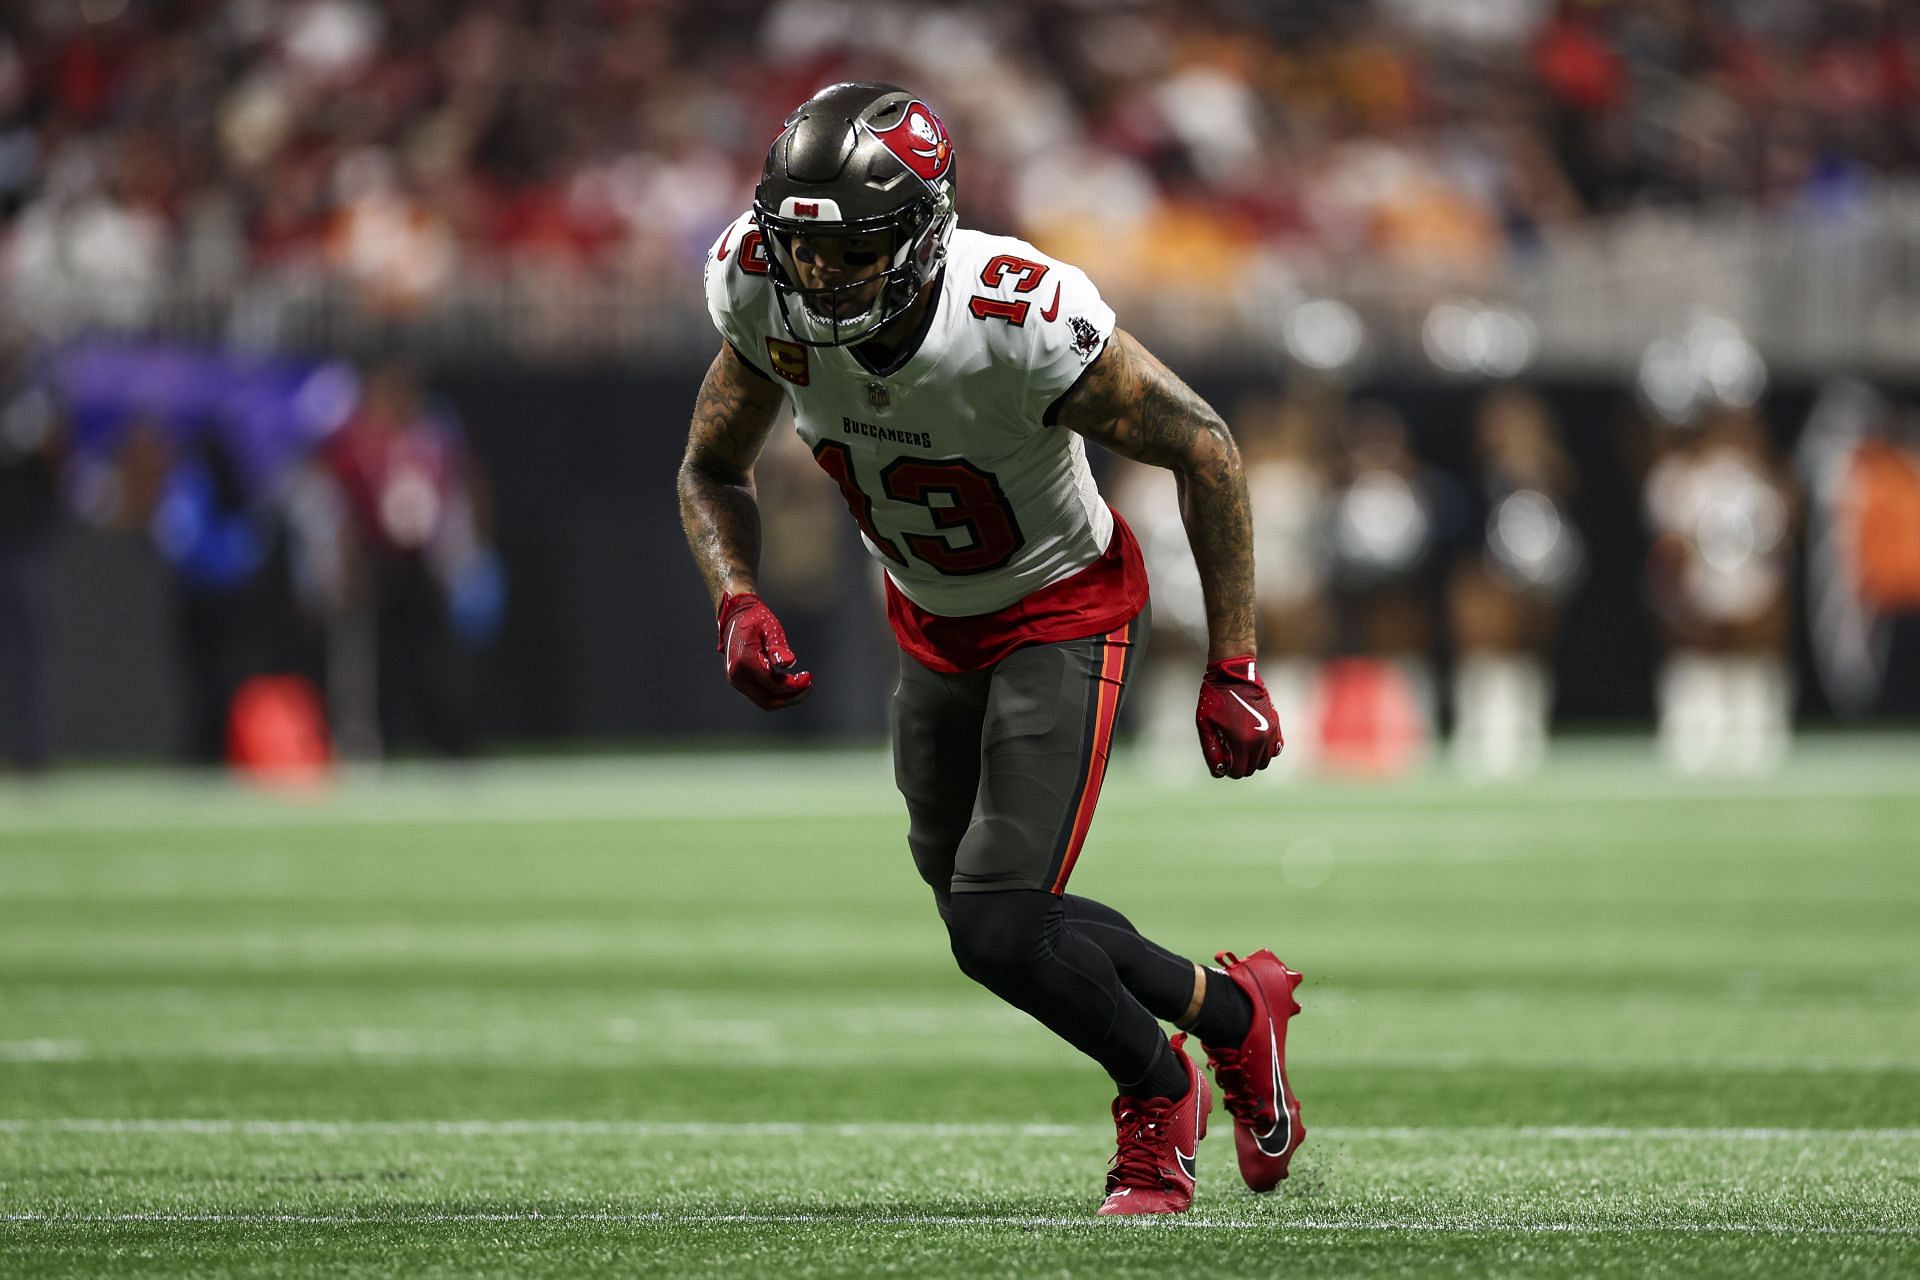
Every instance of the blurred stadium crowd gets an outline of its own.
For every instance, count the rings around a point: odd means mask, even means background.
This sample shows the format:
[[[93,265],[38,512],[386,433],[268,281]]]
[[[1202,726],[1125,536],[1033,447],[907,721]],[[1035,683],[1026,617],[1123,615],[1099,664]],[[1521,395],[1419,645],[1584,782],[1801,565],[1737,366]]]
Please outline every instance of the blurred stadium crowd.
[[[236,694],[258,674],[306,669],[325,690],[333,735],[351,753],[411,737],[456,754],[474,745],[472,656],[502,625],[506,584],[489,528],[488,484],[452,410],[395,351],[485,361],[505,326],[513,352],[618,349],[674,368],[711,349],[695,264],[750,192],[766,147],[791,105],[840,77],[893,79],[926,92],[957,138],[963,223],[1023,236],[1087,269],[1133,329],[1190,358],[1234,330],[1256,343],[1211,351],[1267,389],[1223,408],[1244,445],[1255,495],[1266,667],[1289,719],[1289,762],[1392,771],[1446,722],[1460,767],[1480,777],[1525,774],[1544,752],[1559,641],[1597,569],[1627,562],[1661,656],[1655,700],[1668,759],[1680,770],[1772,768],[1784,752],[1797,672],[1815,672],[1829,710],[1920,709],[1920,428],[1901,396],[1834,376],[1875,362],[1911,384],[1920,342],[1920,206],[1873,203],[1920,173],[1920,6],[1888,0],[980,0],[966,4],[777,0],[19,0],[0,8],[0,753],[26,766],[46,758],[46,646],[52,531],[65,520],[149,542],[170,580],[193,756],[230,754]],[[827,594],[838,500],[789,441],[765,459],[770,571]],[[1198,596],[1166,477],[1118,470],[1111,490],[1149,548],[1161,657],[1191,656]],[[1680,238],[1627,244],[1625,277],[1557,276],[1523,308],[1496,279],[1520,262],[1580,263],[1579,234],[1648,208],[1676,211]],[[1619,491],[1595,497],[1557,419],[1568,369],[1625,390]],[[1450,467],[1369,382],[1409,374],[1466,388]],[[1719,277],[1696,275],[1726,214],[1837,230],[1844,259],[1742,244]],[[1356,358],[1377,319],[1335,297],[1369,278],[1404,294],[1418,367]],[[1190,754],[1190,683],[1177,660],[1139,702],[1154,739]],[[301,329],[286,319],[311,300],[393,330]],[[1568,319],[1592,350],[1548,373],[1528,363]],[[1767,361],[1798,358],[1802,404],[1776,411]],[[486,321],[434,346],[416,321],[470,310]],[[1727,319],[1744,299],[1747,317],[1793,322],[1764,340]],[[1879,345],[1816,347],[1845,320]],[[1907,237],[1855,235],[1869,205]]]
[[[1223,291],[1296,260],[1356,260],[1466,279],[1563,225],[1640,202],[1846,203],[1875,175],[1911,171],[1920,160],[1920,13],[1891,0],[1399,0],[1260,3],[1255,0],[987,0],[965,5],[779,0],[19,0],[0,15],[0,238],[13,291],[52,299],[83,285],[108,318],[136,322],[169,279],[212,291],[269,268],[352,280],[372,308],[417,309],[471,274],[522,269],[676,282],[749,190],[765,147],[789,106],[835,77],[896,78],[929,94],[961,143],[963,216],[971,226],[1020,234],[1085,267],[1111,292]]]

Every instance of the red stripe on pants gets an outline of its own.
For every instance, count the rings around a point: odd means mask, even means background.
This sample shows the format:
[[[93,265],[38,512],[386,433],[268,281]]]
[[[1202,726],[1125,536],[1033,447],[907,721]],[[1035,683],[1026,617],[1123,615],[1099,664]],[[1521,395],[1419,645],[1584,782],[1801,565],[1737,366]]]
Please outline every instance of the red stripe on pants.
[[[1091,825],[1102,785],[1131,647],[1130,642],[1134,623],[1130,622],[1103,638],[1104,649],[1097,684],[1098,707],[1094,727],[1094,737],[1086,774],[1080,787],[1071,833],[1058,876],[1050,888],[1055,895],[1063,892]]]

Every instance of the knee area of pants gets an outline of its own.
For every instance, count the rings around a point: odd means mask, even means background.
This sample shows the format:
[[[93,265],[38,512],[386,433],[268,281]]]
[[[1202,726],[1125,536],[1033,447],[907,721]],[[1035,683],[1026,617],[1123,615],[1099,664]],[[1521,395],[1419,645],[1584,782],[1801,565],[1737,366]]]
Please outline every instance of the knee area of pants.
[[[1002,900],[1013,895],[991,894],[959,894],[952,897],[948,920],[950,945],[958,965],[965,974],[989,986],[1004,980],[1017,980],[1031,973],[1042,961],[1047,937],[1043,916],[1024,903],[1008,903]]]
[[[909,837],[909,847],[918,875],[943,899],[952,878],[959,839],[926,838],[917,833]]]

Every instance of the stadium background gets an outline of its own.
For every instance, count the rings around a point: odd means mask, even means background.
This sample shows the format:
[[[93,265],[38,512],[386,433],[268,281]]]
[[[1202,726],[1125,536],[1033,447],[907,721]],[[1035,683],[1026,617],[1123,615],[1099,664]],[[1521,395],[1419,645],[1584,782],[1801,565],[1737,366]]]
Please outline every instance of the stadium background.
[[[10,1275],[1482,1275],[1911,1275],[1920,1270],[1920,966],[1916,966],[1920,573],[1920,11],[1892,0],[1472,0],[878,3],[795,0],[5,0],[0,33],[0,1270]],[[1177,696],[1175,753],[1123,743],[1073,882],[1187,955],[1270,946],[1307,976],[1289,1066],[1312,1135],[1278,1195],[1246,1194],[1217,1114],[1192,1214],[1142,1227],[1091,1217],[1113,1139],[1100,1072],[961,976],[907,855],[879,719],[897,659],[838,493],[787,438],[763,462],[768,591],[820,681],[806,706],[769,718],[726,688],[672,496],[691,400],[716,343],[698,289],[702,254],[746,201],[766,144],[789,106],[840,76],[891,78],[926,93],[957,139],[963,224],[1019,234],[1086,267],[1129,326],[1221,408],[1253,451],[1275,411],[1319,413],[1331,449],[1399,415],[1431,489],[1478,513],[1477,416],[1491,391],[1517,388],[1545,404],[1578,483],[1558,491],[1587,551],[1552,647],[1556,740],[1521,780],[1469,782],[1441,756],[1389,779],[1317,776],[1297,703],[1282,766],[1232,785],[1207,779],[1191,741],[1192,663],[1155,635]],[[1745,414],[1772,446],[1785,542],[1758,557],[1756,469],[1734,467],[1733,567],[1781,569],[1799,735],[1791,751],[1678,774],[1655,729],[1674,623],[1647,477]],[[342,767],[253,786],[214,768],[236,679],[269,670],[324,687]],[[1477,514],[1402,581],[1426,632],[1443,732],[1455,728],[1454,572],[1482,541]],[[1834,552],[1839,470],[1878,433],[1891,478],[1876,587]],[[398,425],[406,465],[369,522],[367,442]],[[406,676],[413,722],[379,735],[377,672]],[[1136,529],[1156,523],[1134,473],[1101,464]],[[1157,617],[1178,592],[1156,563]]]
[[[1316,386],[1399,409],[1420,457],[1469,485],[1473,406],[1491,384],[1520,384],[1543,395],[1580,477],[1573,507],[1591,562],[1557,640],[1558,722],[1633,727],[1651,721],[1660,645],[1641,579],[1650,541],[1639,492],[1655,436],[1716,403],[1751,404],[1783,451],[1794,447],[1822,390],[1840,377],[1869,379],[1904,413],[1920,352],[1919,34],[1908,6],[1880,3],[1550,3],[855,5],[806,0],[769,4],[143,3],[13,6],[0,29],[0,234],[21,386],[46,385],[81,413],[51,552],[48,724],[56,753],[157,755],[178,748],[187,720],[168,568],[134,519],[103,516],[83,462],[112,460],[141,412],[186,437],[243,397],[219,390],[172,397],[168,360],[224,361],[236,382],[269,356],[354,377],[402,351],[459,419],[491,488],[492,530],[508,583],[502,626],[471,658],[470,706],[481,741],[877,733],[892,659],[853,536],[818,478],[772,463],[769,585],[824,678],[812,704],[774,724],[713,691],[702,592],[679,542],[670,489],[692,393],[714,341],[698,295],[700,256],[748,197],[764,144],[794,100],[844,75],[899,79],[939,104],[960,143],[964,224],[1019,235],[1087,268],[1131,328],[1231,417],[1253,396]],[[273,636],[253,661],[326,677],[329,636],[299,609],[279,558],[261,568]],[[1829,713],[1798,606],[1793,651],[1802,718]],[[251,501],[278,522],[287,464],[256,467]],[[1423,580],[1438,618],[1446,561],[1434,557]]]

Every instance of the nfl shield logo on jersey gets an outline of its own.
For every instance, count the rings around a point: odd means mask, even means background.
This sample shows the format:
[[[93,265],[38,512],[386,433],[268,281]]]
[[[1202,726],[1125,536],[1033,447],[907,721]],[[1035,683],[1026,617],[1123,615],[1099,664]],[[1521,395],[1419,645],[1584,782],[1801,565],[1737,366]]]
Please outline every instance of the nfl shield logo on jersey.
[[[885,383],[877,382],[869,382],[866,386],[867,397],[870,405],[877,410],[886,410],[890,404],[890,393]]]

